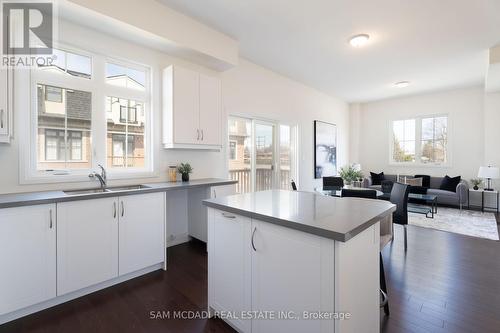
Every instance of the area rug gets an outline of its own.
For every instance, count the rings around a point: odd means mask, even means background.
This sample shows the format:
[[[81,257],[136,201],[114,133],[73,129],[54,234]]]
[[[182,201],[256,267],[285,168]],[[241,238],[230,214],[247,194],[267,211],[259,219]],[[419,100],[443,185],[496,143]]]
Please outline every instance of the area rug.
[[[479,211],[462,210],[450,208],[438,207],[438,214],[434,214],[434,219],[430,218],[426,218],[424,214],[409,213],[409,224],[421,227],[429,228],[456,233],[471,236],[495,240],[499,240],[498,230],[495,216],[493,213],[487,212],[483,213]]]

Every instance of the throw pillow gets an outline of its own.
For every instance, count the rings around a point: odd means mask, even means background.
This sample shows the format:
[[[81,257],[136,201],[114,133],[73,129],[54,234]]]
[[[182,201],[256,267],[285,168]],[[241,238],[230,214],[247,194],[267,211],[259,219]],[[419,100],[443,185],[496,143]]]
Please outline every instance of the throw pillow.
[[[422,183],[423,179],[421,178],[406,178],[405,180],[405,184],[412,186],[415,186],[422,187]]]
[[[456,188],[458,184],[459,184],[461,180],[461,176],[453,177],[453,178],[446,175],[443,179],[440,186],[440,189],[443,190],[454,192],[456,192]]]
[[[428,188],[430,188],[430,181],[431,177],[428,175],[415,175],[414,178],[422,178],[422,186]]]
[[[372,183],[372,185],[381,185],[381,182],[386,179],[385,178],[384,173],[382,172],[378,174],[376,173],[370,172]]]

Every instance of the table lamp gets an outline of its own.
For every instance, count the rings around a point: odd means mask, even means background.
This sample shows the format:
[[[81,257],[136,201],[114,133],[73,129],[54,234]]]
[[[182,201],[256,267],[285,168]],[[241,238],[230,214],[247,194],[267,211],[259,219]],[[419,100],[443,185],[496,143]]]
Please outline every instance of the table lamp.
[[[489,167],[480,167],[478,174],[478,177],[481,178],[487,179],[487,188],[483,189],[486,191],[494,191],[491,187],[491,179],[496,179],[500,178],[500,169],[496,167],[487,166]]]

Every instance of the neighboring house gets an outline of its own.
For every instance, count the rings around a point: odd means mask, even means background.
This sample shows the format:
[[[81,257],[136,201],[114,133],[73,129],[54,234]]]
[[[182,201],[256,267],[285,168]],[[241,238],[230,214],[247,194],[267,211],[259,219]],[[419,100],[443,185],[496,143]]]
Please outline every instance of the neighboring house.
[[[229,164],[229,171],[238,170],[250,170],[250,152],[247,147],[245,150],[245,140],[249,139],[250,137],[249,129],[247,127],[247,121],[230,120],[228,128],[229,136],[228,152]]]
[[[90,150],[92,111],[92,93],[44,85],[38,85],[38,166],[38,170],[66,169],[70,163],[72,168],[92,168],[91,160],[92,154]],[[111,97],[106,97],[107,145],[107,167],[144,167],[144,134],[145,114],[143,104],[130,100]],[[112,77],[113,83],[130,86],[140,84],[132,79],[125,76]],[[47,70],[59,70],[56,66]]]

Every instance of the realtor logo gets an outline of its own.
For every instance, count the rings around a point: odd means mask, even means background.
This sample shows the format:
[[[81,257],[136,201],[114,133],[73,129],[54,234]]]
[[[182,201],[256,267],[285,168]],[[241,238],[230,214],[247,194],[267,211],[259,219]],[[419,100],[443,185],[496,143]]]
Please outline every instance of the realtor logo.
[[[3,55],[23,55],[46,54],[52,54],[54,25],[53,24],[53,2],[2,2],[2,25]]]

